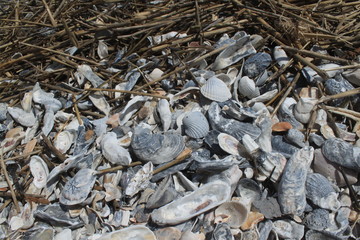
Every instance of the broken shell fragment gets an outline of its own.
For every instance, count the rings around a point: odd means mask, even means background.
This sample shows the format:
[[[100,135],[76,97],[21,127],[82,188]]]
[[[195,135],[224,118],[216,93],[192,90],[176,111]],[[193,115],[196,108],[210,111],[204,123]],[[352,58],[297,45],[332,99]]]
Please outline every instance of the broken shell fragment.
[[[188,114],[183,118],[183,123],[185,131],[185,133],[189,136],[193,138],[202,138],[206,136],[208,134],[209,130],[209,124],[206,118],[201,112],[196,111]]]
[[[231,93],[227,86],[223,81],[218,78],[214,76],[210,78],[207,81],[200,89],[201,94],[207,98],[211,100],[219,102],[223,102],[231,98]]]
[[[220,133],[217,137],[219,144],[222,150],[230,154],[235,155],[239,155],[239,151],[238,149],[240,144],[238,140],[230,135],[229,135],[225,133]]]
[[[171,121],[171,119],[172,115],[170,109],[169,102],[165,99],[160,99],[157,105],[157,110],[159,114],[161,120],[163,131],[167,131],[170,127],[172,119]]]
[[[48,167],[41,157],[35,155],[31,157],[31,159],[29,165],[31,173],[32,174],[34,178],[33,183],[35,186],[36,187],[40,189],[44,187],[45,187],[49,173]]]
[[[122,147],[116,137],[116,134],[113,132],[108,132],[103,138],[101,142],[102,153],[107,160],[114,164],[125,165],[129,165],[132,161],[131,157],[129,153],[126,149]]]
[[[244,71],[245,75],[250,77],[251,78],[258,76],[261,73],[271,64],[272,60],[270,54],[263,52],[259,52],[252,55],[245,61],[244,66]]]
[[[294,110],[294,115],[296,119],[300,122],[304,124],[308,123],[310,119],[312,110],[317,102],[317,100],[316,99],[306,98],[300,98],[297,104],[295,105]]]
[[[191,218],[207,211],[213,208],[218,206],[230,198],[230,193],[231,189],[229,184],[225,182],[221,181],[216,181],[205,184],[190,194],[185,196],[170,203],[160,208],[155,210],[151,213],[151,217],[154,222],[159,225],[173,225],[181,223]]]
[[[287,64],[290,60],[286,53],[280,46],[276,46],[274,49],[273,53],[274,57],[274,58],[279,66],[281,67]]]
[[[144,226],[140,225],[133,225],[135,226],[130,226],[123,229],[104,234],[100,236],[101,237],[96,239],[101,240],[112,240],[116,239],[127,240],[157,240],[157,239],[154,233],[148,228]]]
[[[128,185],[125,190],[125,194],[130,197],[134,196],[135,194],[144,189],[148,186],[152,177],[153,169],[153,164],[150,162],[148,162],[138,171],[130,181]]]
[[[225,218],[227,223],[228,223],[231,228],[239,228],[245,221],[247,219],[248,213],[246,206],[241,203],[237,201],[233,201],[229,202],[226,202],[221,204],[215,211],[215,217]]]
[[[273,222],[273,228],[280,237],[286,239],[294,239],[301,240],[304,235],[304,228],[306,228],[302,225],[290,220],[278,220]]]
[[[16,107],[9,107],[7,108],[8,112],[15,121],[22,125],[26,127],[32,127],[36,122],[36,118],[32,111],[28,112]]]

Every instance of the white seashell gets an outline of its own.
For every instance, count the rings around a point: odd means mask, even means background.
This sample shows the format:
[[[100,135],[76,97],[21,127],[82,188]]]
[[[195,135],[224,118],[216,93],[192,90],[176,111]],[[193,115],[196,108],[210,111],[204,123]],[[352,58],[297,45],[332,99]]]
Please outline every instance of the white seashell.
[[[124,125],[133,115],[136,112],[140,109],[144,102],[148,100],[148,97],[140,96],[135,96],[126,104],[125,108],[121,111],[120,116],[120,125]]]
[[[239,84],[238,89],[239,91],[242,95],[251,99],[259,96],[260,95],[259,88],[255,86],[255,82],[253,80],[246,76],[244,76],[239,80]]]
[[[12,118],[17,122],[22,125],[26,127],[32,127],[36,122],[36,118],[33,112],[27,112],[19,108],[15,107],[8,107],[8,109],[7,109]]]
[[[317,100],[316,99],[308,98],[300,98],[298,102],[295,106],[293,112],[293,113],[297,121],[298,120],[300,122],[305,124],[309,122],[311,115],[312,110],[316,104],[317,102]]]
[[[189,136],[193,138],[202,138],[206,136],[209,131],[209,124],[206,118],[201,112],[195,111],[196,112],[191,112],[184,117],[183,119],[183,123],[185,131],[185,133]]]
[[[290,220],[278,220],[273,222],[273,228],[280,237],[286,239],[294,239],[301,240],[304,235],[304,225],[302,225]]]
[[[152,178],[153,174],[153,166],[152,162],[148,162],[139,170],[129,182],[129,183],[125,190],[125,194],[130,197],[132,197],[137,193],[140,191],[145,189],[150,183],[150,179]]]
[[[242,139],[242,142],[247,152],[252,155],[254,153],[259,150],[260,146],[259,148],[259,145],[253,140],[254,139],[249,136],[251,135],[245,134]]]
[[[209,210],[213,208],[218,206],[230,198],[231,187],[228,183],[221,181],[216,181],[205,184],[190,194],[176,200],[160,208],[155,210],[151,213],[151,217],[154,222],[159,225],[175,225],[184,222]]]
[[[230,135],[229,135],[225,133],[220,133],[217,137],[219,144],[219,145],[221,148],[221,149],[230,154],[235,155],[239,155],[239,144],[240,144],[238,140]]]
[[[211,100],[219,102],[223,102],[231,98],[231,93],[226,84],[221,80],[215,76],[214,76],[210,78],[209,78],[205,84],[200,89],[200,93],[201,91],[202,95]]]
[[[112,240],[116,239],[127,240],[157,240],[157,239],[154,233],[148,228],[144,226],[140,225],[134,225],[122,229],[101,235],[99,239],[98,237],[97,240]]]
[[[170,110],[170,106],[168,101],[165,99],[160,99],[157,105],[157,110],[160,116],[161,121],[163,129],[163,131],[167,131],[170,127],[172,119],[172,114]]]
[[[257,97],[253,98],[246,102],[246,106],[247,104],[248,106],[254,104],[252,103],[262,102],[266,102],[272,99],[277,95],[278,91],[279,90],[276,89],[266,92],[263,94]]]
[[[32,91],[25,93],[23,98],[21,102],[21,105],[23,109],[27,112],[30,112],[31,110],[32,99],[33,95]]]
[[[93,94],[89,95],[89,98],[96,108],[103,112],[106,116],[108,116],[110,112],[111,108],[110,106],[103,95],[96,94]]]
[[[55,119],[53,110],[51,108],[46,110],[43,120],[43,124],[42,131],[45,136],[47,136],[51,131],[54,125],[54,119]]]
[[[42,158],[36,155],[35,155],[31,157],[31,159],[29,165],[31,173],[32,174],[34,178],[33,183],[35,186],[36,187],[40,189],[46,186],[47,178],[49,174],[48,166],[46,164],[42,159]]]
[[[73,143],[75,138],[75,134],[72,131],[66,130],[59,133],[54,141],[54,147],[60,151],[62,153],[66,153],[70,148]]]
[[[103,138],[101,142],[101,145],[102,153],[107,160],[114,164],[123,165],[129,165],[132,161],[131,157],[129,153],[125,148],[121,147],[114,132],[108,132]]]
[[[104,83],[104,80],[103,80],[97,75],[92,71],[91,67],[85,64],[80,64],[77,69],[77,73],[81,76],[82,76],[89,80],[94,87],[98,87],[100,85]],[[103,87],[105,87],[104,85]]]
[[[226,222],[228,223],[231,228],[240,228],[240,226],[244,223],[247,218],[248,214],[248,210],[246,206],[241,203],[237,201],[229,201],[231,202],[226,202],[221,204],[215,211],[215,216],[216,218],[220,217],[225,219],[228,218]]]
[[[37,82],[33,88],[32,93],[33,91],[33,95],[32,100],[36,103],[43,105],[46,109],[51,109],[55,112],[56,112],[62,108],[62,105],[60,101],[54,98],[54,94],[43,91],[40,87],[39,83]]]
[[[99,40],[97,51],[97,53],[101,60],[102,59],[107,58],[108,56],[108,47],[104,41],[105,40]]]
[[[261,86],[265,83],[269,76],[268,71],[265,69],[263,73],[262,73],[256,78],[255,85],[257,86]]]
[[[115,86],[116,91],[117,90],[126,90],[126,88],[127,82],[122,82],[118,84]],[[117,98],[118,98],[122,95],[124,94],[120,92],[115,92],[114,97]]]
[[[54,236],[54,240],[58,240],[71,239],[72,237],[72,230],[70,229],[63,229],[62,231],[58,233]]]
[[[163,75],[164,72],[158,68],[154,68],[153,70],[149,75],[150,79],[153,81],[159,78]]]
[[[273,52],[274,58],[279,66],[281,67],[287,64],[290,60],[287,55],[285,51],[279,46],[277,46],[275,47]]]

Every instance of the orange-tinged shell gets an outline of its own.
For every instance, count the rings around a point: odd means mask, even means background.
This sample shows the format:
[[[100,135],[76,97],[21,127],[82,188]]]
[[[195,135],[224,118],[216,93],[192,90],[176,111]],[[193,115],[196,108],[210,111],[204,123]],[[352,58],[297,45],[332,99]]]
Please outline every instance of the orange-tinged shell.
[[[288,122],[277,122],[279,123],[275,123],[272,127],[272,131],[275,132],[282,132],[287,131],[291,129],[292,129],[292,125]]]
[[[264,215],[262,213],[256,212],[249,212],[248,216],[244,223],[242,224],[241,229],[243,230],[247,230],[252,229],[255,225],[263,220],[264,220]]]

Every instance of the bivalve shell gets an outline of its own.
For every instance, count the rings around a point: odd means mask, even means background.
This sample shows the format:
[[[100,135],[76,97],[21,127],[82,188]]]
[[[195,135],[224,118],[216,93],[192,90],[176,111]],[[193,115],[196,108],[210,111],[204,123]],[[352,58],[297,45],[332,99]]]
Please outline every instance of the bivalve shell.
[[[229,135],[225,133],[220,133],[217,137],[219,144],[222,150],[230,154],[235,155],[239,155],[239,151],[238,149],[240,144],[238,140],[230,135]]]
[[[241,94],[251,99],[259,96],[260,94],[259,88],[255,86],[255,82],[253,80],[246,76],[243,76],[239,81],[239,85],[238,89]]]
[[[101,142],[102,153],[107,160],[114,164],[125,165],[129,165],[132,161],[131,157],[127,149],[124,148],[120,146],[119,142],[116,137],[116,133],[112,132],[108,132],[103,138]]]
[[[148,228],[144,226],[140,225],[134,225],[123,229],[104,234],[98,238],[96,239],[99,240],[112,240],[116,239],[127,240],[157,240],[157,239],[154,233]]]
[[[215,217],[228,218],[227,222],[231,228],[238,228],[244,223],[247,218],[248,214],[248,210],[247,207],[240,202],[236,201],[232,201],[230,202],[226,202],[220,205],[215,211]]]
[[[36,187],[40,189],[44,187],[45,187],[49,173],[48,167],[41,157],[40,157],[36,155],[31,157],[30,164],[29,163],[31,174],[32,174],[34,178],[33,183],[35,186]]]
[[[66,153],[70,148],[73,143],[75,138],[74,133],[68,130],[66,130],[59,133],[54,141],[54,146],[62,153]]]
[[[15,121],[22,125],[26,127],[32,127],[36,122],[36,118],[32,111],[28,112],[27,112],[20,108],[14,107],[8,107],[8,112]]]
[[[305,124],[309,122],[311,116],[311,112],[315,105],[317,101],[316,99],[308,98],[300,98],[297,104],[295,105],[294,110],[294,115],[297,121],[298,120],[300,122]]]
[[[227,86],[223,81],[218,78],[214,76],[210,78],[209,78],[205,84],[200,88],[200,93],[201,91],[202,95],[211,100],[219,102],[223,102],[231,98],[231,93]]]
[[[209,130],[209,124],[206,118],[201,112],[196,111],[188,114],[183,118],[183,123],[185,131],[185,133],[189,136],[193,138],[202,138],[206,136],[208,134]]]

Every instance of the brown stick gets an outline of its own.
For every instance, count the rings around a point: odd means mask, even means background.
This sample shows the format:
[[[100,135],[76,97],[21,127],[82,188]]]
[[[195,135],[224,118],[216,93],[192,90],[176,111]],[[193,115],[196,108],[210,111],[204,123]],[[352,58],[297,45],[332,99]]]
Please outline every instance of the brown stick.
[[[63,163],[66,159],[66,156],[63,154],[56,148],[54,146],[48,138],[43,134],[41,135],[43,139],[43,140],[47,146],[55,156],[61,160]]]
[[[113,172],[124,169],[124,168],[131,167],[135,166],[140,165],[143,163],[139,161],[136,162],[134,162],[126,166],[118,166],[110,168],[99,170],[95,173],[98,175],[100,175],[106,173]]]
[[[147,96],[152,97],[165,99],[169,100],[169,97],[164,96],[155,94],[139,92],[135,91],[119,90],[115,89],[111,89],[93,88],[87,88],[89,89],[85,89],[85,91],[99,91],[116,92],[125,93],[137,95]]]

